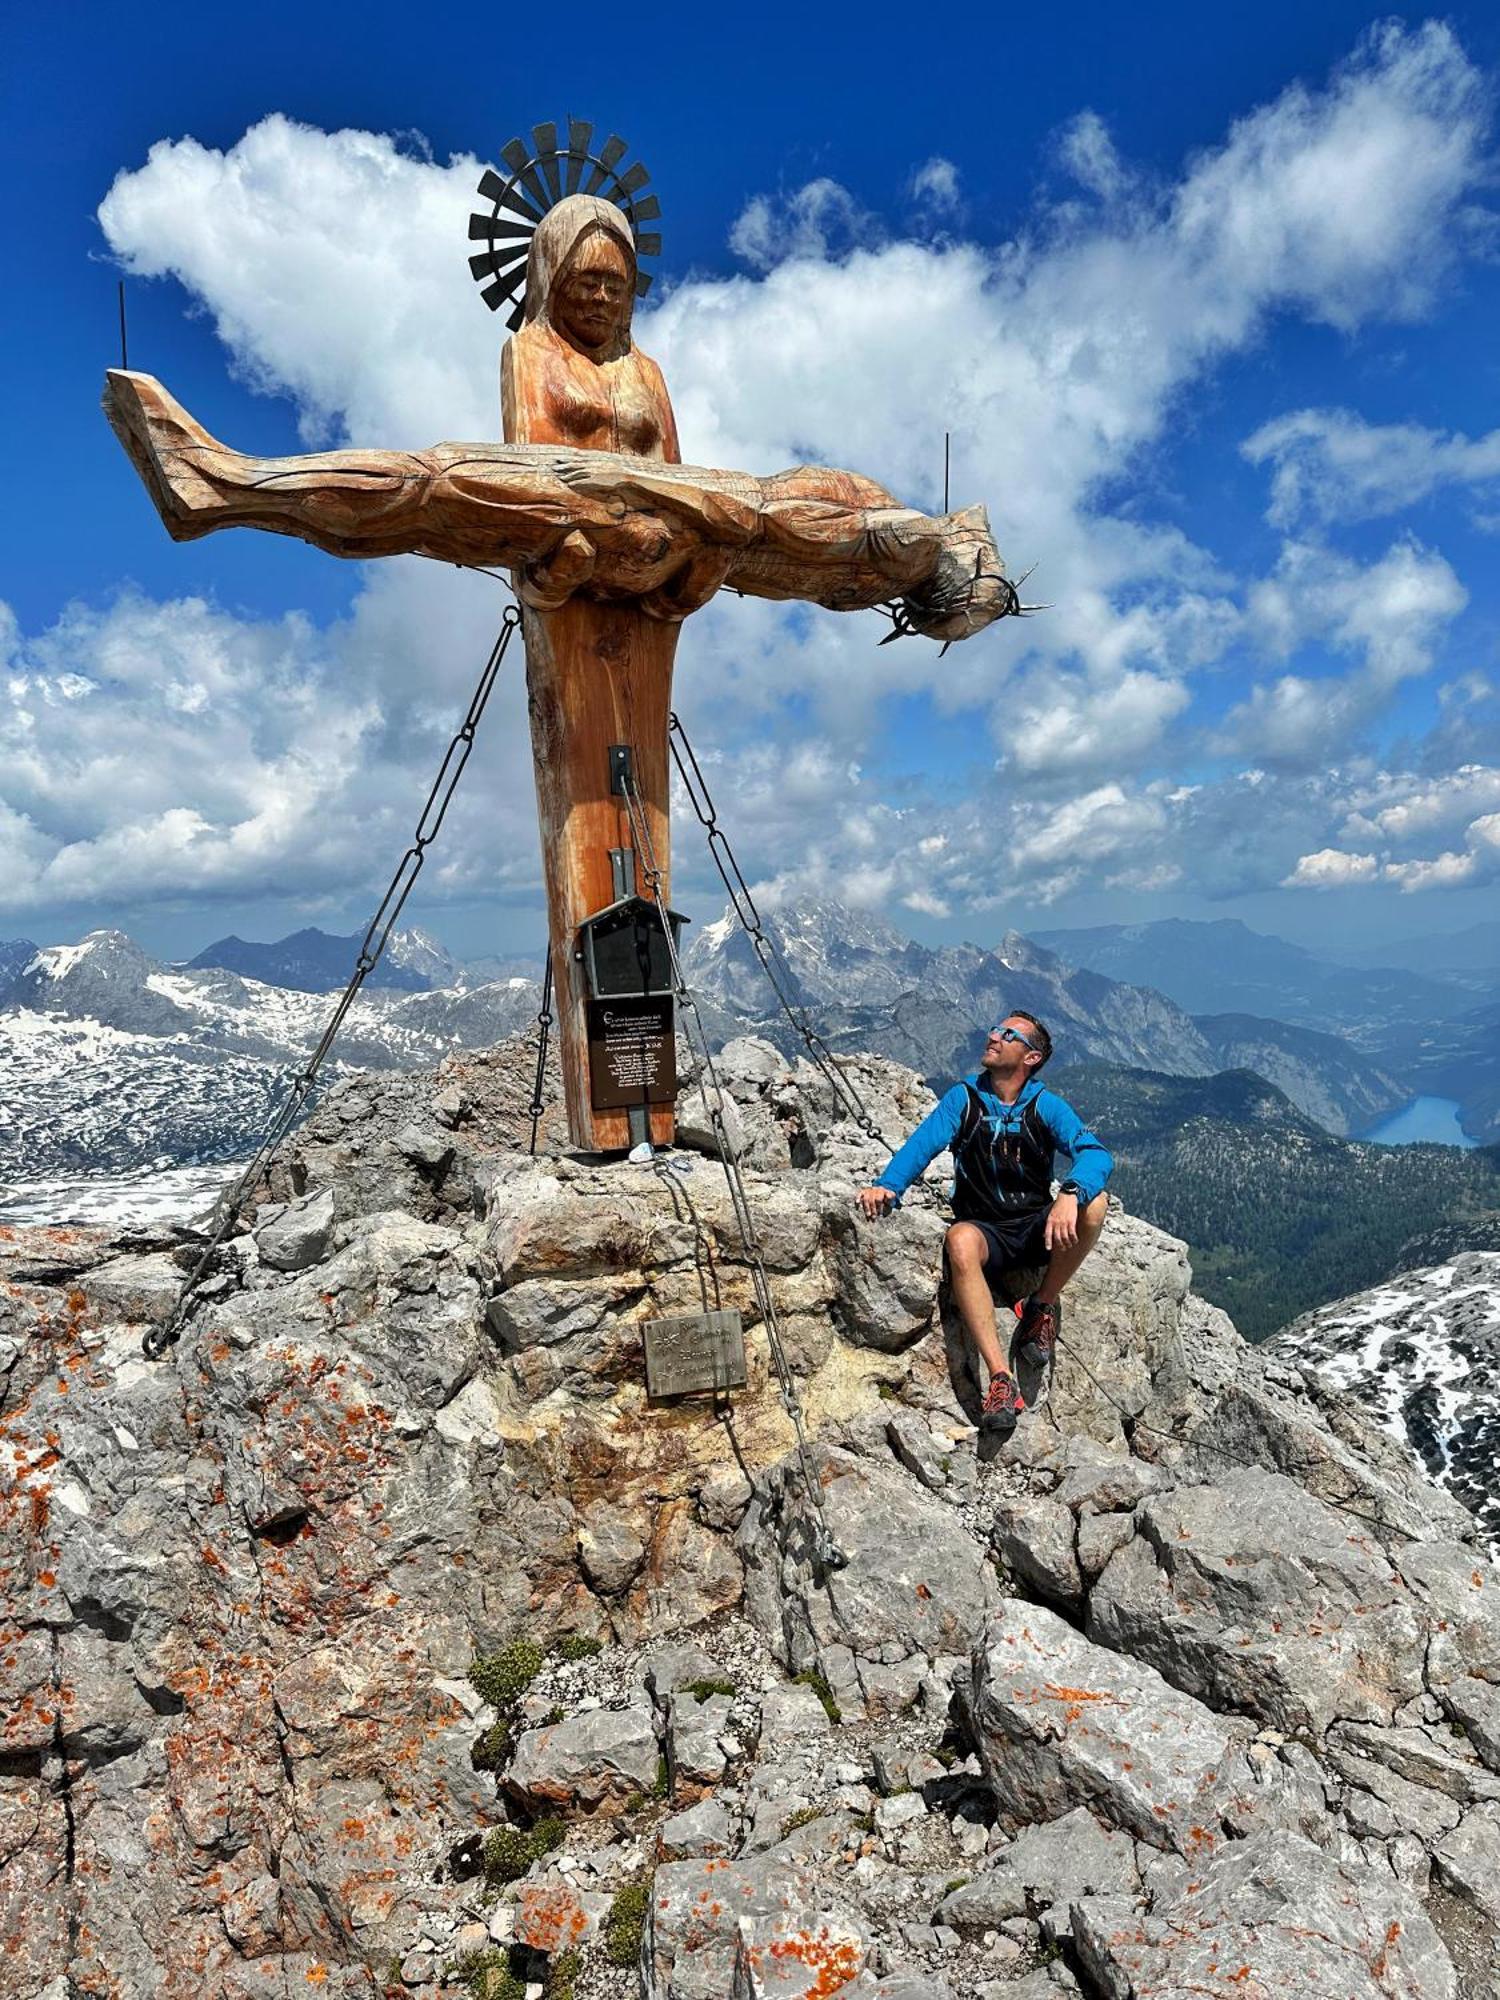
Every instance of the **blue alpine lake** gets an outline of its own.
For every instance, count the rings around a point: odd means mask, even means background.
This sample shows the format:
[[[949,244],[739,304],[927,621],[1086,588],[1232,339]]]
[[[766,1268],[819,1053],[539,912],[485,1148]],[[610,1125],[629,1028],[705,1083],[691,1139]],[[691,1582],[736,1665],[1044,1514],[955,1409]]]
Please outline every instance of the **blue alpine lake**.
[[[1426,1095],[1416,1097],[1362,1136],[1368,1141],[1393,1145],[1423,1143],[1450,1145],[1466,1149],[1475,1148],[1479,1143],[1464,1131],[1459,1118],[1459,1106],[1456,1100]]]

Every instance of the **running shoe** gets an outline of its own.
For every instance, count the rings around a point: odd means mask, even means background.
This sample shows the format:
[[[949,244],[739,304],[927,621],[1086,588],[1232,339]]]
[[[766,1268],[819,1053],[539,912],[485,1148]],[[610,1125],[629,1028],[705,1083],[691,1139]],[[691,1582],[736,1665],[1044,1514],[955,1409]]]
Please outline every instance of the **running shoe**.
[[[1012,1376],[997,1374],[991,1378],[982,1406],[980,1429],[995,1434],[1008,1435],[1013,1432],[1020,1416],[1025,1413],[1026,1404]]]
[[[1015,1309],[1019,1322],[1013,1359],[1023,1365],[1037,1369],[1045,1368],[1052,1360],[1059,1332],[1060,1310],[1055,1304],[1042,1302],[1032,1297],[1018,1304]]]

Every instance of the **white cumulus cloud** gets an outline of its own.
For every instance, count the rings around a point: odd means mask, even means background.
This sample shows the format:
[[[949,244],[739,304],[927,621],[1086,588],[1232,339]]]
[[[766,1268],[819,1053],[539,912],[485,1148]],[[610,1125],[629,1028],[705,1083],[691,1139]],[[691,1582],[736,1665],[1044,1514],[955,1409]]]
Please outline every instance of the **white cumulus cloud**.
[[[1283,886],[1325,889],[1341,887],[1373,880],[1379,874],[1379,863],[1375,855],[1343,852],[1329,847],[1300,857],[1294,870],[1284,879]]]
[[[1231,769],[1191,790],[1169,781],[1200,679],[1249,633],[1284,669],[1235,715],[1218,753],[1231,765],[1345,747],[1407,677],[1428,671],[1465,593],[1443,556],[1405,536],[1364,565],[1297,538],[1273,575],[1245,590],[1213,549],[1111,497],[1165,441],[1185,398],[1221,360],[1260,341],[1290,312],[1346,329],[1424,311],[1466,243],[1470,203],[1487,176],[1485,84],[1446,26],[1378,28],[1319,90],[1295,86],[1252,113],[1171,179],[1147,189],[1091,115],[1063,135],[1065,163],[1100,201],[1042,211],[1014,243],[901,241],[832,180],[747,203],[732,238],[752,275],[681,281],[639,318],[641,343],[665,365],[689,459],[764,469],[806,458],[860,467],[920,505],[940,498],[943,431],[952,431],[954,503],[985,498],[1011,566],[1040,565],[1027,591],[1055,608],[949,652],[912,640],[877,649],[877,623],[725,599],[692,621],[678,682],[701,749],[721,754],[729,811],[761,882],[980,909],[1015,891],[995,871],[996,844],[1012,840],[1036,895],[1057,897],[1082,880],[1263,887],[1335,837],[1350,791],[1287,775],[1258,794]],[[404,839],[394,810],[365,802],[424,787],[499,612],[493,588],[415,563],[368,564],[350,616],[333,630],[134,602],[68,613],[51,631],[13,641],[0,840],[12,897],[179,895],[300,881],[308,892],[378,875]],[[388,135],[317,131],[278,115],[224,148],[166,139],[116,180],[99,212],[109,247],[131,272],[176,280],[216,325],[231,365],[259,390],[292,399],[308,439],[413,445],[498,430],[497,330],[466,273],[463,237],[481,162],[419,158]],[[534,893],[538,873],[520,692],[503,694],[489,723],[493,810],[459,814],[432,869],[447,892]],[[920,698],[988,740],[968,797],[913,784],[882,798],[860,773],[893,697]],[[919,170],[928,207],[947,199],[946,161]],[[1328,647],[1345,669],[1331,678],[1303,666],[1305,646]],[[1267,838],[1268,800],[1285,819]]]

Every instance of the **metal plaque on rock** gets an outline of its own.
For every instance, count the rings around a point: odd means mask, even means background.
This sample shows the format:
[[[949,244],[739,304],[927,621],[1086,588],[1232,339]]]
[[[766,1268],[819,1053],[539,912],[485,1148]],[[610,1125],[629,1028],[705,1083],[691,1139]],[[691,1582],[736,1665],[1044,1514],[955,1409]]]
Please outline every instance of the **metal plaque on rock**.
[[[738,1310],[722,1310],[649,1321],[644,1328],[648,1397],[657,1398],[746,1386],[747,1377],[742,1319]]]
[[[597,1109],[613,1109],[645,1103],[673,1103],[677,1095],[673,998],[668,994],[589,1002],[588,1013],[589,1065],[592,1106]]]

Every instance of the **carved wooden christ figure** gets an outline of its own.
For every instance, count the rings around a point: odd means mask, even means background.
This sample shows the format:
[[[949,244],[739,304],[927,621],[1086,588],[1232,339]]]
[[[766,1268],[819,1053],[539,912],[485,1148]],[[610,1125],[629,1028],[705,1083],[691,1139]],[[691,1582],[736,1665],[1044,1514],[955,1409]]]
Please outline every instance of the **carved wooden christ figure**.
[[[723,588],[852,611],[899,599],[912,629],[943,641],[966,637],[1016,607],[982,507],[934,519],[902,506],[874,482],[849,472],[803,466],[768,478],[681,465],[675,422],[660,370],[630,337],[637,268],[629,223],[612,203],[582,195],[563,198],[537,225],[528,257],[524,320],[501,359],[505,444],[443,444],[421,453],[352,450],[278,459],[247,458],[216,442],[149,376],[111,370],[104,407],[174,539],[190,539],[236,524],[293,535],[340,557],[419,553],[458,563],[510,566],[522,601],[533,750],[570,1139],[585,1150],[625,1147],[633,1137],[627,1111],[595,1108],[589,1079],[587,990],[578,945],[580,925],[618,898],[623,864],[629,892],[645,894],[626,799],[611,789],[610,746],[630,746],[634,780],[661,869],[669,880],[668,733],[672,668],[679,622]],[[650,1106],[650,1134],[659,1143],[672,1137],[671,1104]]]

